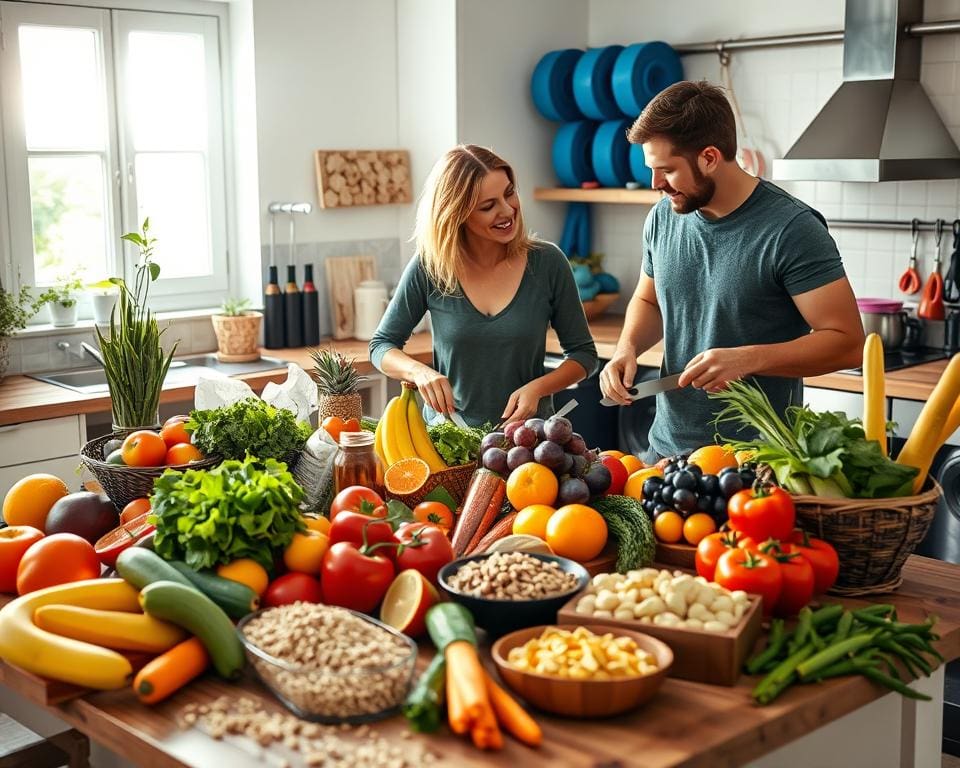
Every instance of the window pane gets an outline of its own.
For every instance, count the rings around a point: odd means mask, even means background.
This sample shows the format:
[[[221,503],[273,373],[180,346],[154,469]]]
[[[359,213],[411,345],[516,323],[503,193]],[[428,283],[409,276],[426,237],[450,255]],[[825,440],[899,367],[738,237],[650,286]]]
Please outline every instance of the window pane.
[[[206,171],[204,156],[199,153],[141,153],[136,156],[136,188],[139,222],[149,215],[151,222],[151,232],[157,237],[156,260],[161,266],[160,278],[189,277],[211,274],[212,268]]]
[[[29,157],[28,161],[32,212],[35,278],[36,285],[50,285],[59,277],[74,271],[81,271],[86,279],[97,280],[108,277],[106,239],[104,174],[102,156],[64,156]]]
[[[29,150],[46,149],[104,150],[106,145],[103,95],[104,89],[97,51],[97,32],[89,29],[68,29],[38,26],[20,26],[19,36],[27,146]]]
[[[197,34],[138,32],[130,32],[127,76],[129,112],[132,118],[134,148],[138,151],[161,150],[205,150],[207,145],[207,109],[206,74],[203,37]]]

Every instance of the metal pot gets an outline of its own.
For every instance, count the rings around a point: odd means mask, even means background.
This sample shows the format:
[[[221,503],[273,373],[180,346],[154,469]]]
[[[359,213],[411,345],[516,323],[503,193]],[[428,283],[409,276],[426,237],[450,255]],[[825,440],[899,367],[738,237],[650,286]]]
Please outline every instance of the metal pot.
[[[905,310],[892,313],[874,313],[860,312],[862,322],[865,334],[875,333],[880,336],[884,349],[889,351],[899,349],[904,341],[905,331],[907,323],[907,314]]]

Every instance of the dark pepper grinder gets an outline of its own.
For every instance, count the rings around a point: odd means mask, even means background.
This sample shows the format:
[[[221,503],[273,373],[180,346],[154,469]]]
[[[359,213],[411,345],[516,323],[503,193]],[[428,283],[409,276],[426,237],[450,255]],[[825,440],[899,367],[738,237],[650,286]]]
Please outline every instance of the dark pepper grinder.
[[[944,351],[949,355],[953,355],[960,351],[960,310],[954,309],[950,311],[945,320],[944,327]]]
[[[287,266],[288,273],[284,296],[284,312],[287,348],[298,348],[303,346],[303,311],[302,296],[296,283],[296,267],[293,263]]]
[[[278,270],[276,266],[270,266],[268,283],[265,288],[264,303],[264,347],[271,349],[285,348],[285,324],[283,295],[278,283]]]
[[[317,290],[313,281],[313,264],[305,264],[305,279],[302,292],[303,306],[303,342],[305,346],[315,346],[319,344],[319,306]]]

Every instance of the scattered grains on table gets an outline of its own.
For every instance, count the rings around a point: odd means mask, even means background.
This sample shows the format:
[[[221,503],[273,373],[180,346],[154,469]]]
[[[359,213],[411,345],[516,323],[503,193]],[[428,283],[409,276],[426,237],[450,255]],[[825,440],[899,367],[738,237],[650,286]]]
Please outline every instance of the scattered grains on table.
[[[626,636],[617,636],[611,632],[600,635],[594,633],[584,627],[578,627],[572,631],[548,626],[540,635],[527,641],[524,645],[511,649],[508,655],[508,662],[518,670],[572,679],[608,680],[618,678],[645,676],[658,671],[655,658],[638,646],[634,639]]]
[[[447,580],[449,585],[462,593],[487,599],[510,600],[534,600],[570,592],[577,587],[578,580],[576,575],[562,570],[556,562],[542,560],[520,552],[498,553],[484,559],[468,562]]]

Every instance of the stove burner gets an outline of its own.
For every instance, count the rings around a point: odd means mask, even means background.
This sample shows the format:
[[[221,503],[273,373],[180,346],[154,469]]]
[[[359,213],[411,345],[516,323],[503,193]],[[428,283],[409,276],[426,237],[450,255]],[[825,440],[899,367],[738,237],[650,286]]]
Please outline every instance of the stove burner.
[[[949,356],[942,349],[932,348],[923,348],[916,350],[900,350],[884,351],[884,368],[886,372],[902,369],[947,358]],[[862,366],[854,369],[847,369],[839,372],[859,375],[862,375]]]

